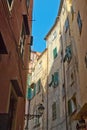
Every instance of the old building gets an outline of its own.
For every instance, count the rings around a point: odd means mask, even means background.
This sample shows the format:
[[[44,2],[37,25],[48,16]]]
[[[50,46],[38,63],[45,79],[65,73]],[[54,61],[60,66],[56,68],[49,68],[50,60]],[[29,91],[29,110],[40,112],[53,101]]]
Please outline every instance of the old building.
[[[61,33],[60,32],[61,30],[60,25],[59,18],[57,17],[55,22],[53,26],[46,36],[45,38],[47,46],[48,52],[48,87],[47,85],[48,89],[48,98],[47,102],[48,106],[48,130],[52,129],[55,130],[62,128],[60,127],[60,123],[62,122],[61,118],[63,109],[62,110],[61,103],[62,103],[61,100],[63,99],[60,99],[62,95],[61,95],[63,83],[63,76],[62,67],[63,69],[62,64],[62,56],[61,58],[62,52],[62,47],[60,43],[60,37]],[[62,123],[62,127],[64,126]],[[63,107],[64,109],[64,106]]]
[[[24,120],[25,103],[26,87],[27,76],[29,59],[30,55],[30,50],[32,42],[31,30],[32,28],[32,14],[33,0],[19,0],[21,1],[15,0],[1,0],[0,3],[0,130],[23,130]]]
[[[87,97],[86,90],[87,92],[86,88],[87,84],[86,82],[87,72],[87,60],[86,62],[87,56],[87,52],[86,35],[86,30],[87,32],[86,27],[87,27],[86,20],[87,16],[86,15],[87,10],[86,5],[86,1],[83,1],[83,4],[81,0],[79,1],[79,5],[77,1],[71,0],[73,1],[67,1],[67,4],[69,8],[67,8],[69,19],[70,26],[70,30],[71,36],[70,35],[73,44],[74,44],[75,51],[74,51],[76,54],[74,59],[76,64],[76,72],[77,80],[78,84],[76,85],[77,89],[75,96],[76,95],[75,107],[76,105],[75,111],[71,117],[72,118],[74,118],[74,122],[76,120],[82,120],[83,118],[83,130],[86,127],[87,129],[87,126],[85,124],[85,122],[87,118]],[[77,129],[81,129],[80,126],[80,121],[78,121],[77,126],[76,124]],[[70,9],[71,7],[71,11]]]
[[[51,130],[72,130],[76,129],[78,130],[82,129],[87,129],[86,123],[87,115],[87,93],[86,95],[87,84],[86,80],[87,74],[87,55],[86,30],[87,26],[86,21],[87,15],[86,17],[87,10],[86,6],[87,2],[79,0],[79,4],[78,1],[70,0],[61,0],[59,9],[57,17],[51,29],[48,33],[45,38],[47,46],[47,57],[43,58],[44,54],[46,54],[44,52],[36,63],[35,68],[35,69],[32,73],[32,82],[31,87],[34,87],[31,90],[33,94],[33,96],[30,103],[30,113],[36,115],[34,114],[38,114],[37,111],[37,104],[43,101],[43,104],[45,108],[44,113],[41,118],[35,118],[29,121],[30,126],[30,130],[35,129],[40,130],[38,129]],[[39,88],[36,89],[35,84],[38,84],[40,78],[43,77],[41,73],[40,74],[39,63],[42,57],[43,57],[42,63],[46,63],[45,59],[46,61],[47,59],[47,68],[45,68],[47,73],[45,75],[45,86],[46,90],[45,91],[46,95],[42,94],[42,91],[39,92]],[[44,84],[41,81],[42,85],[41,86]]]
[[[27,83],[26,94],[26,98],[25,111],[25,120],[24,129],[27,130],[29,129],[29,124],[28,126],[29,122],[28,117],[30,104],[31,96],[31,86],[30,88],[31,82],[32,73],[34,70],[35,64],[37,63],[38,59],[41,54],[41,53],[33,51],[31,51],[30,55],[29,68],[28,74],[27,77]]]
[[[41,130],[46,129],[47,121],[47,48],[39,57],[37,61],[34,66],[33,71],[32,69],[31,81],[30,81],[31,83],[29,87],[28,95],[30,100],[29,113],[29,128],[30,130],[34,129],[37,130]],[[40,115],[39,111],[38,110],[39,105],[41,105],[41,104],[45,107],[43,115],[39,117],[38,115]]]
[[[48,113],[48,129],[55,129],[53,130],[60,129],[67,129],[65,130],[72,129],[81,129],[83,126],[83,130],[86,126],[85,124],[86,114],[86,107],[87,109],[86,102],[86,80],[85,78],[87,74],[86,70],[87,64],[86,42],[85,38],[86,32],[86,15],[85,2],[84,0],[83,5],[80,9],[79,3],[73,0],[61,0],[57,18],[53,26],[45,38],[47,43],[48,51],[48,62],[49,60],[48,67],[48,83],[52,74],[52,76],[51,81],[55,81],[55,73],[53,74],[53,70],[55,72],[56,69],[59,70],[61,67],[61,70],[58,77],[59,77],[59,86],[58,84],[59,89],[56,92],[51,88],[48,89],[48,109],[51,108],[49,112]],[[57,98],[56,103],[52,105],[52,101],[56,99],[56,94],[57,92]],[[54,62],[52,58],[54,52],[55,56],[54,57],[55,61]],[[53,86],[53,82],[50,82],[51,83],[47,85]],[[55,115],[55,118],[52,122],[52,116]],[[81,122],[79,120],[83,121],[83,123],[81,127]],[[57,51],[58,46],[60,48],[57,53]],[[53,108],[55,112],[52,114],[53,110]],[[55,48],[56,44],[57,46],[56,50]],[[57,35],[56,33],[55,29],[56,31],[57,29]],[[57,58],[55,60],[55,57],[59,57]],[[61,59],[61,63],[60,61],[59,59]],[[83,21],[84,18],[84,23]],[[55,107],[52,106],[54,105]],[[57,55],[58,52],[58,56]]]

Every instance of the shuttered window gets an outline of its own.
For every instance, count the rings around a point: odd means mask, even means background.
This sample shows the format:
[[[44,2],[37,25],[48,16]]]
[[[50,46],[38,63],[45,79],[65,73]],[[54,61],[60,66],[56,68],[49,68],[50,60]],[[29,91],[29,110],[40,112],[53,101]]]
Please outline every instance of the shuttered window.
[[[57,53],[57,48],[54,48],[53,50],[53,54],[54,60],[56,58],[58,54]]]
[[[13,0],[7,0],[9,4],[10,8]]]
[[[82,22],[79,10],[78,12],[77,21],[79,29],[80,34],[81,34],[82,28]]]
[[[39,93],[40,91],[41,84],[41,80],[40,78],[37,82],[36,87],[36,93]]]
[[[27,80],[27,85],[29,86],[31,82],[31,77],[28,73]]]
[[[56,72],[54,74],[54,85],[56,85],[56,87],[59,83],[59,74],[60,73]]]
[[[70,116],[73,112],[75,112],[77,107],[76,102],[76,97],[74,95],[68,102],[68,112]]]
[[[55,120],[56,118],[56,113],[57,115],[56,110],[56,103],[55,101],[52,105],[52,120]]]
[[[20,54],[23,59],[24,52],[24,48],[25,38],[25,31],[24,22],[22,25],[22,28],[20,40]]]
[[[28,88],[27,94],[27,98],[29,101],[32,97],[32,89],[30,88]]]
[[[57,87],[59,84],[59,73],[58,72],[54,72],[54,74],[52,74],[52,78],[50,83],[49,84],[50,88],[52,86],[53,87]]]
[[[65,22],[65,31],[66,33],[69,28],[69,19],[67,18]]]

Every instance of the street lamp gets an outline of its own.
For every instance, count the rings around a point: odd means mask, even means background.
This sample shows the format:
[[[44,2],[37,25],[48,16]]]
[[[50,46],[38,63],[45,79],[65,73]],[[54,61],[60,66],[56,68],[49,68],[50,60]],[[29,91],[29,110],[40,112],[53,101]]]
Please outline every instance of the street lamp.
[[[44,108],[43,104],[39,104],[38,107],[38,114],[34,115],[36,114],[29,114],[31,113],[25,114],[25,119],[27,120],[27,124],[26,125],[25,130],[28,130],[28,120],[30,120],[34,118],[34,117],[39,118],[42,116],[45,108]]]

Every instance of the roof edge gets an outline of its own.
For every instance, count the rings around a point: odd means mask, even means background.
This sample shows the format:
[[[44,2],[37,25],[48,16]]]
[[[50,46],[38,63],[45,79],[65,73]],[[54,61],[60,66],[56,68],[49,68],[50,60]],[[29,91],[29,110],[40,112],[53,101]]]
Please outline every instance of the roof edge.
[[[45,37],[44,40],[46,40],[50,33],[52,31],[56,24],[59,19],[59,18],[61,11],[64,0],[60,0],[60,4],[58,12],[58,14],[53,25]]]

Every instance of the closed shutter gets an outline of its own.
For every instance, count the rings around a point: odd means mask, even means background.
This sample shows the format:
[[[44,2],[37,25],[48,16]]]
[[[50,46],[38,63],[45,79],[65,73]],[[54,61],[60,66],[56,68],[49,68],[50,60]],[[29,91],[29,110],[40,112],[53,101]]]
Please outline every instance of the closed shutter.
[[[54,83],[56,86],[59,85],[59,74],[60,73],[56,72],[54,74]]]
[[[56,47],[53,51],[53,54],[54,60],[57,56],[57,49]]]
[[[30,88],[28,88],[27,94],[27,98],[29,101],[32,97],[32,89]]]

